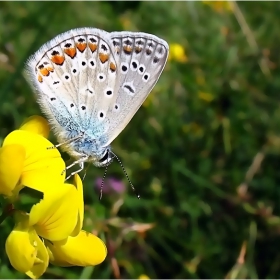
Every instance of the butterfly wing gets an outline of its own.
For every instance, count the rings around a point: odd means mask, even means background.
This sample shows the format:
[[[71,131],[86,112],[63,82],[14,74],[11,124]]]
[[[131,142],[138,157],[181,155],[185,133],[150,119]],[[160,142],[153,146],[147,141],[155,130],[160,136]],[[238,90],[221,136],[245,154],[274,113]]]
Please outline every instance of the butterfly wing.
[[[116,93],[111,102],[110,107],[107,113],[107,117],[110,121],[109,129],[107,133],[109,141],[104,146],[109,145],[119,134],[123,130],[145,100],[161,75],[167,60],[169,47],[165,41],[153,35],[145,33],[123,32],[114,32],[110,34],[110,41],[113,47],[113,53],[115,58],[117,70],[117,74],[114,91]]]
[[[124,128],[140,107],[156,83],[165,65],[168,54],[168,44],[163,40],[153,35],[144,33],[122,32],[109,33],[95,28],[78,28],[61,34],[42,46],[27,62],[27,73],[37,93],[38,102],[48,118],[58,136],[60,142],[72,139],[84,131],[90,132],[92,139],[105,139],[100,142],[100,146],[104,147],[110,144]]]
[[[77,136],[77,134],[88,129],[92,129],[93,135],[104,134],[108,128],[109,122],[105,115],[108,108],[106,98],[110,98],[110,90],[115,87],[116,78],[116,64],[109,44],[105,41],[109,41],[109,33],[95,28],[81,28],[74,29],[59,35],[41,47],[27,62],[27,73],[37,93],[37,98],[41,108],[44,112],[53,126],[58,135],[65,131],[65,139]],[[104,112],[103,117],[100,117],[100,112]]]

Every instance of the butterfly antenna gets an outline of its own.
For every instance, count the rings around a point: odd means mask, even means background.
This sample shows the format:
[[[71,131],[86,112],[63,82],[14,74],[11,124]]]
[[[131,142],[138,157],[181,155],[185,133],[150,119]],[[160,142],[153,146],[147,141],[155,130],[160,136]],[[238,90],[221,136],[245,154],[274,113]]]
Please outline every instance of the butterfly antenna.
[[[105,168],[104,175],[103,175],[101,184],[100,189],[100,193],[99,200],[101,200],[102,199],[103,191],[104,184],[106,175],[107,175],[108,167],[108,165],[106,165]]]
[[[140,196],[138,192],[136,192],[136,190],[129,177],[121,161],[117,155],[111,151],[110,152],[114,157],[115,158],[116,158],[122,169],[132,189],[136,194],[137,198],[140,199]]]

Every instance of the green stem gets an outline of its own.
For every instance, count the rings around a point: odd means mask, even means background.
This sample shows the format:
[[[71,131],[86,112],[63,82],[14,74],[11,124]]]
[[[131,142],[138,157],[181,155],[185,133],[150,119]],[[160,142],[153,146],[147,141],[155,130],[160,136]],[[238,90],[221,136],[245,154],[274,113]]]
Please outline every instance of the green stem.
[[[13,204],[9,204],[7,205],[6,205],[0,217],[0,224],[2,224],[2,223],[7,217],[12,215],[14,211],[14,206]]]

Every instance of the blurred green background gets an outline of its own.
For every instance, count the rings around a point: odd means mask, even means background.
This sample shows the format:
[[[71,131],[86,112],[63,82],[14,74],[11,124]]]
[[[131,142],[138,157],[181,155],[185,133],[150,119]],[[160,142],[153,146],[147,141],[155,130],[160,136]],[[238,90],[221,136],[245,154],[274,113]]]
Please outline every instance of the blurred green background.
[[[25,60],[43,44],[57,35],[72,28],[88,26],[100,28],[107,31],[126,30],[148,32],[163,38],[170,44],[170,58],[158,83],[144,104],[126,128],[113,143],[113,150],[122,160],[131,180],[141,195],[140,201],[135,197],[118,163],[110,165],[106,180],[106,194],[98,201],[100,178],[105,170],[90,166],[84,183],[85,193],[85,215],[84,228],[97,234],[108,244],[108,256],[103,264],[93,268],[64,268],[49,266],[44,278],[276,278],[280,278],[280,187],[280,72],[279,68],[280,58],[280,3],[274,2],[104,2],[0,2],[0,133],[1,143],[7,134],[18,127],[24,119],[34,114],[41,114],[32,91],[23,76],[23,71]],[[12,220],[1,224],[0,233],[1,257],[0,278],[27,278],[11,267],[4,251],[5,240],[12,227]]]

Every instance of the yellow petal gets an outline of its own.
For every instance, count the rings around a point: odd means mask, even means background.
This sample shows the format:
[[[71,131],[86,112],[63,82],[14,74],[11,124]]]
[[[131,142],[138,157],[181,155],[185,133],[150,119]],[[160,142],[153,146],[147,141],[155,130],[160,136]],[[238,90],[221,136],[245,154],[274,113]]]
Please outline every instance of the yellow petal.
[[[46,270],[48,266],[49,262],[49,256],[45,247],[41,239],[39,238],[34,229],[28,226],[28,216],[24,214],[20,214],[17,224],[8,237],[6,241],[5,248],[9,259],[12,266],[17,270],[21,272],[25,273],[30,277],[34,279],[40,277]]]
[[[73,183],[75,186],[77,190],[78,211],[78,217],[76,226],[74,230],[71,234],[73,237],[78,235],[81,230],[83,225],[84,215],[84,207],[83,190],[83,186],[82,181],[77,173],[74,176]]]
[[[203,100],[207,102],[209,102],[213,101],[214,97],[213,94],[206,92],[200,92],[202,91],[198,92],[198,97]]]
[[[0,148],[0,194],[7,196],[11,196],[14,189],[18,183],[23,169],[25,157],[25,149],[20,145],[15,144],[11,144],[4,147]]]
[[[170,51],[169,55],[168,60],[174,60],[180,62],[186,62],[188,61],[188,57],[186,56],[185,51],[182,45],[181,45],[177,43],[173,43],[171,44],[170,45]]]
[[[69,236],[66,242],[55,242],[51,243],[47,241],[45,243],[48,249],[50,256],[50,262],[56,265],[63,266],[91,266],[99,264],[103,262],[107,254],[107,249],[103,241],[96,236],[90,233],[82,231],[75,237]]]
[[[137,278],[140,279],[150,279],[147,275],[143,274],[142,274]]]
[[[22,126],[18,129],[23,130],[24,130],[38,134],[46,138],[48,137],[50,129],[49,125],[46,119],[40,116],[35,115],[30,117],[21,125]]]
[[[5,244],[7,254],[9,259],[12,266],[19,271],[24,273],[30,270],[34,264],[36,256],[36,251],[35,247],[31,244],[30,240],[30,236],[28,231],[25,232],[21,231],[17,231],[13,230],[8,237],[6,241],[6,246]]]
[[[36,233],[34,230],[33,235],[33,243],[37,249],[37,256],[34,264],[32,268],[28,271],[26,273],[29,277],[33,279],[37,279],[44,274],[49,264],[49,255],[47,250],[43,242]]]
[[[78,192],[75,186],[70,184],[62,184],[56,186],[56,192],[48,192],[44,194],[44,198],[40,202],[33,206],[30,212],[30,226],[34,226],[38,234],[42,237],[49,240],[54,241],[62,240],[68,237],[74,230],[77,224],[78,219],[79,207],[79,199]]]
[[[65,173],[61,174],[65,168],[65,164],[61,158],[57,158],[55,159],[45,159],[47,160],[42,159],[35,162],[29,165],[25,165],[22,175],[21,179],[21,183],[24,185],[37,190],[45,193],[48,192],[55,192],[59,185],[63,184],[65,177]],[[34,167],[32,169],[31,165]]]
[[[4,147],[8,145],[15,144],[23,146],[25,150],[26,155],[24,165],[22,172],[21,181],[22,184],[35,189],[43,192],[50,191],[54,191],[57,186],[58,185],[64,182],[65,174],[61,172],[65,169],[65,164],[61,157],[60,152],[56,149],[47,149],[54,145],[45,138],[40,135],[35,134],[24,130],[15,130],[6,137],[4,141],[3,146]]]

